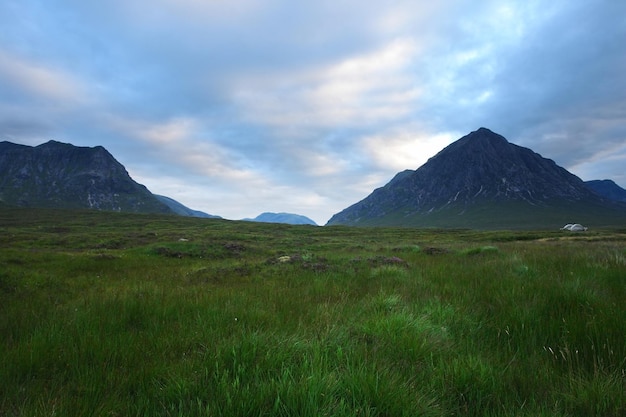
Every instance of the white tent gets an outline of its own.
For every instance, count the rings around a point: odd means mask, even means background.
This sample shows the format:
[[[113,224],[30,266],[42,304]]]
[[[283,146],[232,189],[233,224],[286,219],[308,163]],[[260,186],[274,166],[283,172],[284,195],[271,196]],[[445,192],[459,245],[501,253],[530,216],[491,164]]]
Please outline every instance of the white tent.
[[[566,224],[565,226],[560,229],[562,230],[566,230],[574,232],[582,231],[586,231],[587,229],[587,227],[585,227],[580,224]]]

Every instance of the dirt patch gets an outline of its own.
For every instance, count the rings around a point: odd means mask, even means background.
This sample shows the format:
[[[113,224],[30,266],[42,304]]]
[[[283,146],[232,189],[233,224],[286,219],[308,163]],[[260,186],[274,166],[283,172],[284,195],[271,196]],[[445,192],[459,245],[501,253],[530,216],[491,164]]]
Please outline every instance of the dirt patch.
[[[378,256],[376,257],[368,259],[370,266],[375,267],[386,265],[393,265],[398,266],[409,267],[408,262],[401,258],[394,256],[390,257],[382,256]]]
[[[423,252],[428,255],[440,255],[447,254],[451,252],[450,250],[445,248],[432,247],[428,247],[423,249]]]

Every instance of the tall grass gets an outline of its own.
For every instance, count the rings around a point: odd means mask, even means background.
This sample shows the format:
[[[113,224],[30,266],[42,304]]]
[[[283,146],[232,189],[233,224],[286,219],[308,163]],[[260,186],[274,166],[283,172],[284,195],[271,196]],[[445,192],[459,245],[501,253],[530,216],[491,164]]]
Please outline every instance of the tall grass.
[[[299,415],[368,416],[620,416],[626,413],[625,379],[626,371],[626,236],[606,230],[572,237],[553,232],[490,232],[382,229],[318,228],[150,216],[36,211],[31,218],[4,210],[0,228],[0,415],[249,416]]]

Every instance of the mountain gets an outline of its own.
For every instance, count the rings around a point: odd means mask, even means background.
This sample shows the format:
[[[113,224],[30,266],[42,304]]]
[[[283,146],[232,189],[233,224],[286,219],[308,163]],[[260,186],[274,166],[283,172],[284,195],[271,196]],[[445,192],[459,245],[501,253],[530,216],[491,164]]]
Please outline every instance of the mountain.
[[[195,210],[189,208],[177,201],[169,197],[164,196],[155,194],[154,196],[160,201],[165,204],[176,214],[182,216],[194,217],[207,218],[222,218],[219,216],[212,215],[201,211]]]
[[[252,219],[247,218],[242,220],[250,221],[270,223],[283,223],[295,225],[317,225],[314,221],[307,217],[302,215],[287,213],[277,213],[265,212]]]
[[[515,228],[560,227],[566,223],[586,223],[590,225],[613,224],[624,224],[626,220],[626,207],[602,197],[589,189],[582,180],[556,164],[529,149],[508,142],[504,137],[483,127],[449,145],[416,170],[407,170],[399,173],[386,185],[373,191],[368,197],[336,214],[328,221],[327,225],[399,226],[484,228]]]
[[[129,175],[124,167],[102,146],[92,147],[79,147],[69,144],[52,141],[33,147],[2,141],[0,145],[0,201],[14,206],[59,208],[88,209],[146,213],[174,213],[169,207],[157,199],[146,187],[135,182]]]
[[[599,180],[585,181],[586,186],[598,194],[610,200],[626,203],[626,190],[617,185],[614,181],[606,179],[604,180]]]

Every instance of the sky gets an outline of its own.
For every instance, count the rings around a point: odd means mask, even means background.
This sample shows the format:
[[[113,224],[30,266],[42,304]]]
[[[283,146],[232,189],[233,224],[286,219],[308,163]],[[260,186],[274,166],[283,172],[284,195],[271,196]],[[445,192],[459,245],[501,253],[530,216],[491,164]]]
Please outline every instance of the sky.
[[[470,0],[380,0],[369,2],[345,0],[1,0],[0,17],[0,140],[35,146],[53,139],[78,146],[104,146],[127,170],[133,179],[157,194],[166,195],[194,209],[231,219],[254,217],[265,211],[304,214],[322,226],[336,213],[362,199],[386,183],[399,171],[418,168],[445,146],[480,127],[487,127],[518,145],[528,147],[585,180],[611,179],[626,189],[626,1],[620,0]]]

